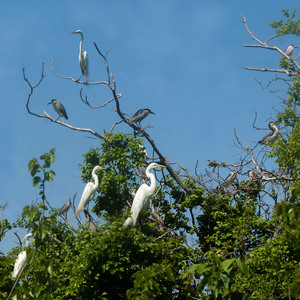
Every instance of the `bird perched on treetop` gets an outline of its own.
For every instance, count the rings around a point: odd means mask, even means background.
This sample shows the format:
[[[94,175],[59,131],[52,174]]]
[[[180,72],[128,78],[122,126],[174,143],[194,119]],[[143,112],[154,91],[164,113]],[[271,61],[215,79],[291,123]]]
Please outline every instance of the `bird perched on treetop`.
[[[294,49],[297,48],[298,48],[298,47],[294,45],[291,45],[287,47],[287,48],[284,52],[287,56],[291,56],[292,54]]]
[[[59,216],[62,215],[66,215],[71,206],[71,200],[70,200],[66,202],[64,206],[60,209]]]
[[[15,263],[13,272],[11,274],[13,278],[17,278],[19,274],[25,265],[26,263],[27,255],[26,250],[25,250],[20,253],[19,254]],[[26,234],[22,242],[25,243],[26,247],[30,245],[29,244],[28,239],[33,236],[32,233],[28,233],[30,234]]]
[[[261,144],[266,144],[267,142],[271,142],[275,140],[277,137],[279,133],[279,129],[276,127],[275,122],[273,122],[273,121],[269,123],[269,127],[272,131],[272,133],[270,133],[263,138],[257,143]]]
[[[95,182],[95,183],[90,182],[86,185],[81,197],[81,199],[76,212],[74,216],[75,218],[82,210],[86,209],[85,208],[88,204],[94,197],[96,191],[99,185],[99,183],[98,176],[94,173],[98,170],[104,170],[105,168],[99,166],[95,166],[91,174]]]
[[[82,49],[83,37],[84,39],[83,34],[81,30],[77,30],[77,31],[71,33],[74,34],[79,34],[81,35],[81,39],[79,47],[79,62],[82,74],[82,75],[86,77],[86,82],[88,82],[89,78],[89,63],[87,51],[86,51]]]
[[[144,214],[148,207],[149,206],[150,198],[153,194],[155,190],[156,185],[156,181],[155,177],[153,173],[150,173],[150,170],[156,168],[160,167],[162,168],[166,166],[155,163],[151,163],[147,168],[145,173],[148,178],[149,178],[151,182],[149,187],[146,183],[141,185],[135,194],[135,195],[131,208],[131,216],[127,218],[123,225],[126,229],[129,226],[134,225],[132,226],[137,226],[140,218]]]
[[[237,171],[238,170],[233,170],[233,172],[232,170],[230,174],[229,174],[221,185],[222,188],[225,188],[232,184],[236,177]]]
[[[143,108],[145,109],[141,109],[136,112],[128,121],[129,124],[138,123],[141,128],[140,123],[140,122],[150,114],[156,114],[149,109],[147,108]]]
[[[64,107],[60,102],[60,101],[56,99],[52,99],[47,105],[52,104],[55,110],[58,114],[59,116],[57,119],[60,117],[62,118],[62,123],[64,117],[67,121],[68,117],[66,111]]]

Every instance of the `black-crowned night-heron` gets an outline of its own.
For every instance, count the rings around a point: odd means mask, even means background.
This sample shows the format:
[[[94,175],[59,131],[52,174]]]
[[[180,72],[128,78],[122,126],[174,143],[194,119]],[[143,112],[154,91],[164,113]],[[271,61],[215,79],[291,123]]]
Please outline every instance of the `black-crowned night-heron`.
[[[140,128],[140,122],[150,114],[156,114],[150,110],[151,109],[146,108],[138,110],[129,120],[128,123],[131,124],[135,123],[139,123]]]
[[[272,131],[272,133],[270,133],[263,138],[259,141],[259,144],[266,144],[267,142],[271,142],[275,140],[278,136],[279,132],[279,129],[276,127],[275,122],[273,122],[273,121],[269,123],[269,127]]]
[[[60,102],[60,101],[56,99],[52,99],[48,104],[52,104],[55,110],[59,116],[58,118],[61,117],[62,119],[62,123],[64,117],[67,121],[68,117],[66,111],[64,107]]]
[[[234,181],[236,177],[237,171],[238,170],[233,170],[225,179],[221,185],[222,188],[225,188],[231,185]]]
[[[299,48],[298,47],[294,45],[289,45],[291,46],[288,46],[286,50],[284,52],[287,56],[291,56],[295,48]]]
[[[71,33],[74,34],[79,34],[81,35],[81,39],[79,47],[79,64],[81,69],[82,75],[86,77],[86,82],[88,82],[89,78],[89,63],[87,51],[86,51],[82,49],[83,37],[84,39],[83,34],[81,30],[77,30],[77,31]]]
[[[66,215],[71,206],[71,200],[70,200],[66,202],[64,206],[60,209],[59,215]]]
[[[154,194],[156,186],[156,180],[154,174],[149,172],[152,169],[161,167],[162,168],[166,166],[155,163],[151,163],[147,168],[145,174],[146,172],[146,176],[150,179],[150,186],[144,183],[140,186],[135,195],[131,208],[131,216],[127,218],[123,225],[126,228],[133,225],[134,226],[138,226],[140,218],[141,218],[148,208],[150,201],[150,197]]]
[[[93,219],[89,212],[87,211],[89,210],[84,209],[84,213],[90,228],[93,232],[96,232],[96,227],[93,221]]]

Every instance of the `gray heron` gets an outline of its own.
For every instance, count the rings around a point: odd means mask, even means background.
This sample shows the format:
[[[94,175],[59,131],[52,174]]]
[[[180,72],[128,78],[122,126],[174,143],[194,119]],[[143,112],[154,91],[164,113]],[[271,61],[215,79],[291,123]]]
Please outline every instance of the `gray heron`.
[[[156,114],[150,110],[151,109],[145,108],[143,109],[139,109],[128,121],[129,124],[138,123],[141,128],[140,123],[140,122],[150,114]]]
[[[269,128],[273,131],[267,135],[258,142],[260,144],[266,144],[267,142],[271,142],[275,140],[278,136],[279,132],[279,130],[275,124],[276,123],[272,121],[272,122],[269,123]]]
[[[66,111],[64,107],[60,102],[60,101],[56,99],[52,99],[48,104],[48,105],[51,104],[53,105],[54,109],[57,113],[60,116],[57,119],[60,117],[62,118],[62,123],[64,117],[67,121],[68,117]]]
[[[287,56],[291,56],[295,48],[299,48],[298,47],[292,44],[293,45],[288,46],[286,50],[284,52]]]

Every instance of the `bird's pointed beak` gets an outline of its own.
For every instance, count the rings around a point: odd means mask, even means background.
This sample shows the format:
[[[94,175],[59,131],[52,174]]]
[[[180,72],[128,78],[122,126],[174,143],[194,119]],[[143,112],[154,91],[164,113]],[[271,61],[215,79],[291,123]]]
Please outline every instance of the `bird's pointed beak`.
[[[107,168],[103,167],[100,167],[101,170],[105,170]]]
[[[46,104],[48,105],[52,103],[50,102],[48,103]]]
[[[167,167],[165,165],[157,164],[159,165],[157,166],[162,168]]]

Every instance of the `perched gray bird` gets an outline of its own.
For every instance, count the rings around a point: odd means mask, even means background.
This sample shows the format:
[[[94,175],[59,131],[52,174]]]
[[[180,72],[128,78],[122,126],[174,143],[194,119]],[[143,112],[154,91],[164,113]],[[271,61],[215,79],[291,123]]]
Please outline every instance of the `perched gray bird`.
[[[81,69],[82,75],[86,77],[86,83],[88,82],[89,78],[89,61],[87,51],[86,51],[82,49],[83,38],[83,34],[81,30],[77,30],[77,31],[71,33],[74,34],[80,34],[81,38],[81,39],[79,47],[79,64]]]
[[[48,104],[52,104],[56,112],[58,113],[59,117],[57,119],[60,117],[62,118],[62,123],[64,117],[67,121],[68,117],[66,111],[63,105],[56,99],[52,99]]]
[[[141,128],[140,123],[141,121],[149,115],[147,114],[156,114],[149,109],[145,108],[146,109],[141,109],[136,112],[133,116],[133,117],[130,118],[128,122],[130,123],[128,124],[139,123],[139,125]]]
[[[71,200],[70,200],[66,202],[64,206],[60,209],[59,216],[62,215],[66,215],[71,206]]]
[[[94,223],[93,224],[93,219],[89,212],[87,211],[89,210],[84,209],[84,213],[90,228],[93,232],[96,232],[96,227]]]
[[[291,45],[287,47],[287,48],[284,52],[287,56],[291,56],[292,54],[294,49],[297,48],[298,48],[298,47],[294,45]]]
[[[271,142],[275,140],[278,137],[279,129],[276,127],[275,122],[274,123],[273,121],[269,123],[269,127],[272,131],[272,133],[270,133],[263,138],[259,141],[259,144],[266,144],[267,142]]]
[[[225,188],[231,185],[235,179],[236,178],[237,170],[233,170],[225,179],[223,183],[221,185],[222,188]]]

